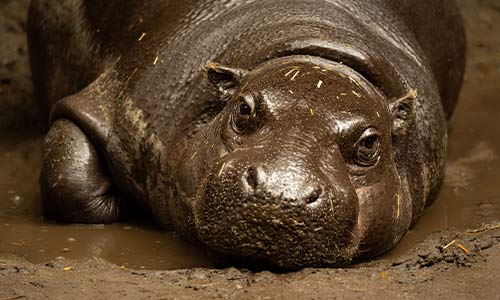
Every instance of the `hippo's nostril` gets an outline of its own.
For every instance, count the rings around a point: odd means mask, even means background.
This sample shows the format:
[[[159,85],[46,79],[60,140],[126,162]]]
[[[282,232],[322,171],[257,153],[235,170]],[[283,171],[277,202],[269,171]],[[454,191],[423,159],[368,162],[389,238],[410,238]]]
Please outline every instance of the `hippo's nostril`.
[[[320,198],[322,192],[323,191],[319,188],[315,190],[304,200],[306,200],[306,204],[311,204],[315,202]]]
[[[256,168],[252,167],[250,167],[247,171],[246,176],[246,180],[249,186],[253,189],[254,189],[257,187],[258,183],[258,176]]]

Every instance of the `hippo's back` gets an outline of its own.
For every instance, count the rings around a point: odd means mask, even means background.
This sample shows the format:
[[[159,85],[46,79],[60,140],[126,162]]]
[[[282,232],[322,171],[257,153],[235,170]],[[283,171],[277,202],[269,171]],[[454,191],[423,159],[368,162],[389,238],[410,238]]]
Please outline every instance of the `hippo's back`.
[[[29,21],[29,41],[36,96],[48,110],[59,99],[80,90],[97,78],[109,64],[124,56],[138,64],[145,63],[139,52],[143,51],[145,57],[156,45],[150,44],[138,51],[132,50],[142,38],[149,38],[153,41],[168,41],[172,48],[187,47],[196,48],[197,38],[201,41],[203,37],[195,27],[199,27],[216,39],[213,44],[223,45],[234,54],[248,55],[267,46],[256,42],[255,49],[239,49],[231,44],[249,45],[244,40],[252,30],[225,23],[238,23],[237,19],[245,19],[245,15],[250,16],[253,23],[243,25],[268,30],[274,26],[262,26],[268,23],[277,23],[276,31],[287,30],[279,25],[287,23],[283,19],[295,17],[288,12],[298,7],[310,7],[303,14],[310,14],[311,25],[317,23],[315,11],[319,12],[336,8],[348,11],[361,23],[374,23],[377,33],[390,39],[392,33],[396,36],[408,35],[410,40],[415,40],[423,53],[435,76],[447,118],[451,116],[461,83],[464,66],[464,31],[457,5],[451,0],[434,2],[430,0],[418,1],[414,0],[396,1],[379,0],[369,2],[358,0],[345,1],[333,0],[317,1],[305,0],[285,1],[267,0],[256,3],[252,0],[238,1],[181,1],[177,0],[133,1],[63,0],[59,1],[33,0],[30,8]],[[268,7],[281,6],[280,17],[272,13]],[[261,35],[272,37],[281,38],[274,32],[268,32]],[[164,57],[163,60],[178,60],[178,57]],[[176,49],[177,54],[190,49]],[[211,58],[217,58],[220,53],[214,53]],[[198,72],[199,68],[183,72]],[[200,45],[200,51],[204,50],[205,45]],[[184,67],[174,63],[175,68]],[[401,42],[397,37],[393,43]],[[197,31],[197,35],[190,34]]]
[[[451,117],[457,101],[463,77],[465,65],[465,33],[461,14],[458,6],[456,2],[452,0],[432,1],[434,0],[404,0],[402,1],[387,1],[396,12],[399,17],[403,20],[417,40],[420,46],[426,55],[435,76],[439,89],[446,117],[449,121]]]
[[[93,0],[32,0],[29,8],[28,25],[28,40],[35,93],[43,109],[48,113],[57,100],[80,91],[92,82],[110,65],[116,62],[120,55],[126,51],[137,38],[136,27],[155,10],[169,9],[175,1],[129,1],[111,0],[107,1]]]

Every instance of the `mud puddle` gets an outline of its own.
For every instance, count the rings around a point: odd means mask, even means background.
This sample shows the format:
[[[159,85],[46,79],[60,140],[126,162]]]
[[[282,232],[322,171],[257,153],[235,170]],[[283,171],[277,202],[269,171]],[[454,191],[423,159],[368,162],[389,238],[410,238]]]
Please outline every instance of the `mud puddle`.
[[[144,220],[135,220],[126,224],[100,225],[66,225],[47,222],[40,217],[38,179],[41,157],[41,137],[11,136],[0,140],[0,253],[15,253],[35,263],[45,262],[60,257],[76,259],[98,257],[124,267],[140,269],[173,269],[210,266],[210,262],[203,251],[181,241],[170,232],[166,232]]]

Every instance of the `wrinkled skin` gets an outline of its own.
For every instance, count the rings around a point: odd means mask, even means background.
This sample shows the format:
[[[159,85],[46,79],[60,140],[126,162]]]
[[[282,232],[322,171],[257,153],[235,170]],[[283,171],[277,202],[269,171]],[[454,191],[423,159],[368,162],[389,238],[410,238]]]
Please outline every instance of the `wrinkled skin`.
[[[298,0],[276,1],[147,1],[92,1],[68,0],[56,2],[39,0],[32,3],[29,20],[29,40],[35,89],[41,104],[50,115],[50,129],[45,140],[43,166],[40,180],[45,218],[75,223],[111,223],[142,210],[151,213],[162,226],[175,229],[182,238],[203,244],[218,255],[290,269],[312,266],[338,266],[384,253],[396,245],[435,196],[442,180],[446,145],[446,124],[453,112],[462,79],[464,62],[464,39],[462,23],[453,1],[372,1],[316,1]]]

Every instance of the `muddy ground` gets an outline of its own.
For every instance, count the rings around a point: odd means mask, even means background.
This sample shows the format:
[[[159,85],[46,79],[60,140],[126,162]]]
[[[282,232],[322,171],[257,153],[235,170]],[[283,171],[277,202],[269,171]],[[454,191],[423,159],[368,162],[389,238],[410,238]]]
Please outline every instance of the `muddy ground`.
[[[496,174],[499,170],[500,132],[497,120],[500,116],[500,0],[460,0],[465,18],[468,37],[468,62],[464,87],[451,129],[447,175],[442,192],[437,201],[424,215],[398,248],[382,258],[343,269],[307,269],[292,273],[252,272],[233,268],[225,269],[197,268],[161,271],[140,269],[140,262],[124,266],[111,255],[82,258],[79,254],[70,259],[71,255],[34,256],[22,247],[28,238],[18,242],[14,239],[23,235],[31,237],[31,241],[40,240],[40,231],[45,232],[48,225],[31,217],[36,209],[26,208],[21,200],[25,198],[35,199],[37,165],[26,163],[39,160],[39,137],[45,123],[37,111],[33,100],[25,36],[25,18],[28,0],[0,0],[0,300],[15,299],[192,299],[232,298],[239,299],[443,299],[500,299],[500,176]],[[129,230],[132,226],[116,228],[114,236],[155,235],[156,229]],[[30,186],[24,192],[13,189],[10,177]],[[148,269],[176,268],[175,265],[152,264]],[[23,232],[12,231],[12,227],[21,227],[21,221],[31,225]],[[116,251],[125,245],[118,242],[110,251]],[[35,166],[32,170],[18,170],[24,165]],[[144,250],[133,255],[150,255]],[[4,205],[8,200],[19,206]],[[204,265],[200,260],[195,266]]]

